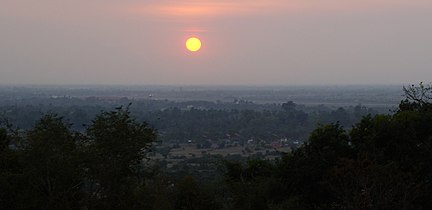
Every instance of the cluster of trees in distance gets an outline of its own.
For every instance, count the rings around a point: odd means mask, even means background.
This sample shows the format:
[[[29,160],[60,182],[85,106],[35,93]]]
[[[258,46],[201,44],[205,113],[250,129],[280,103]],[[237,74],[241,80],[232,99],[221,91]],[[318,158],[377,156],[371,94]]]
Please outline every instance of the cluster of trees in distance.
[[[152,127],[158,130],[160,142],[185,142],[192,140],[197,143],[202,143],[206,141],[223,139],[229,136],[235,137],[242,143],[250,139],[269,141],[276,139],[286,138],[302,141],[306,140],[310,132],[319,124],[327,124],[333,122],[338,122],[345,127],[350,127],[362,117],[368,114],[382,113],[383,111],[366,107],[361,105],[335,108],[322,105],[314,106],[299,105],[291,101],[280,104],[255,104],[251,102],[239,101],[232,103],[219,103],[199,101],[183,102],[161,101],[133,101],[126,99],[120,99],[113,102],[95,102],[90,99],[86,100],[64,98],[60,99],[38,99],[39,102],[30,103],[22,102],[20,104],[0,103],[0,115],[7,119],[16,126],[24,130],[31,128],[34,124],[43,114],[48,112],[57,113],[70,123],[73,130],[83,132],[85,128],[100,111],[113,109],[116,104],[125,104],[132,103],[130,109],[134,117],[139,120],[148,122]]]

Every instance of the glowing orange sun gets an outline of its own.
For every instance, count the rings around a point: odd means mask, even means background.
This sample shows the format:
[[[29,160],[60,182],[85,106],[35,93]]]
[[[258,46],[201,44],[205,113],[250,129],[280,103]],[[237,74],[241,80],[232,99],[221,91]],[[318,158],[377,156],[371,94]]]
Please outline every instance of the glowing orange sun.
[[[192,37],[187,39],[185,44],[187,49],[192,52],[196,52],[196,51],[200,50],[201,46],[201,42],[200,39],[199,39],[195,37]]]

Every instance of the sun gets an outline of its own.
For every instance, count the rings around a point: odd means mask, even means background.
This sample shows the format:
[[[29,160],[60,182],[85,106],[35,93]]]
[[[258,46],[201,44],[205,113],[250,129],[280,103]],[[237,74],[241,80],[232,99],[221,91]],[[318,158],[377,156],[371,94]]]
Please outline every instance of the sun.
[[[196,51],[200,50],[201,46],[201,42],[200,39],[199,39],[195,37],[190,37],[192,38],[188,38],[185,44],[187,49],[192,52],[196,52]]]

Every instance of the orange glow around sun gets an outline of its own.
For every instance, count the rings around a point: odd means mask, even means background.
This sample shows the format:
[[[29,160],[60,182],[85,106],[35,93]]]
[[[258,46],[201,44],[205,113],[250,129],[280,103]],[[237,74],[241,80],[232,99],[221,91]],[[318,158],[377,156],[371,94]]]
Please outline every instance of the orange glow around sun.
[[[199,39],[195,37],[192,37],[187,39],[185,44],[187,49],[192,52],[196,52],[196,51],[200,50],[202,44],[200,39]]]

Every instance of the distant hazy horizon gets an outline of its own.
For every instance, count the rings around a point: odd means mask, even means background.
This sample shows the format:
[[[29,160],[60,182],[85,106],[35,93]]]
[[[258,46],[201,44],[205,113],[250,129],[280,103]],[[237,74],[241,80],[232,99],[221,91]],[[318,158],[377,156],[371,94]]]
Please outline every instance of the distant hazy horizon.
[[[430,81],[432,77],[432,0],[330,0],[326,1],[282,0],[261,1],[255,0],[230,1],[226,0],[195,0],[175,1],[169,0],[149,1],[125,0],[60,1],[46,0],[33,1],[19,0],[0,0],[0,85],[133,85],[212,86],[217,85],[238,86],[333,85],[400,85]],[[186,39],[192,36],[200,37],[203,44],[201,50],[195,53],[188,52],[184,45]]]
[[[238,83],[234,84],[228,83],[164,83],[134,83],[112,82],[98,82],[88,83],[53,81],[49,81],[31,82],[27,83],[23,82],[0,82],[0,86],[16,86],[20,87],[37,86],[52,86],[63,87],[67,86],[86,87],[101,87],[105,86],[120,87],[201,87],[210,88],[217,87],[215,88],[225,87],[232,88],[230,87],[250,88],[248,87],[257,88],[287,87],[334,87],[339,86],[348,87],[352,86],[365,87],[376,87],[385,86],[402,87],[407,85],[423,83],[430,83],[425,80],[419,80],[411,82],[389,83],[335,83],[276,83]]]
[[[377,88],[385,88],[398,89],[402,90],[404,86],[412,85],[418,85],[418,83],[390,84],[284,84],[280,85],[276,84],[260,84],[256,85],[252,84],[241,84],[237,85],[225,84],[218,85],[208,84],[143,84],[67,84],[69,83],[61,84],[48,84],[20,84],[18,83],[14,84],[10,84],[4,83],[0,84],[0,88],[14,87],[21,88],[30,88],[34,87],[45,88],[72,88],[77,89],[88,88],[92,89],[105,88],[120,89],[124,88],[129,89],[139,89],[144,88],[157,89],[161,89],[184,88],[213,90],[222,89],[247,89],[270,90],[301,88],[342,88],[357,89],[368,88],[372,89]]]

